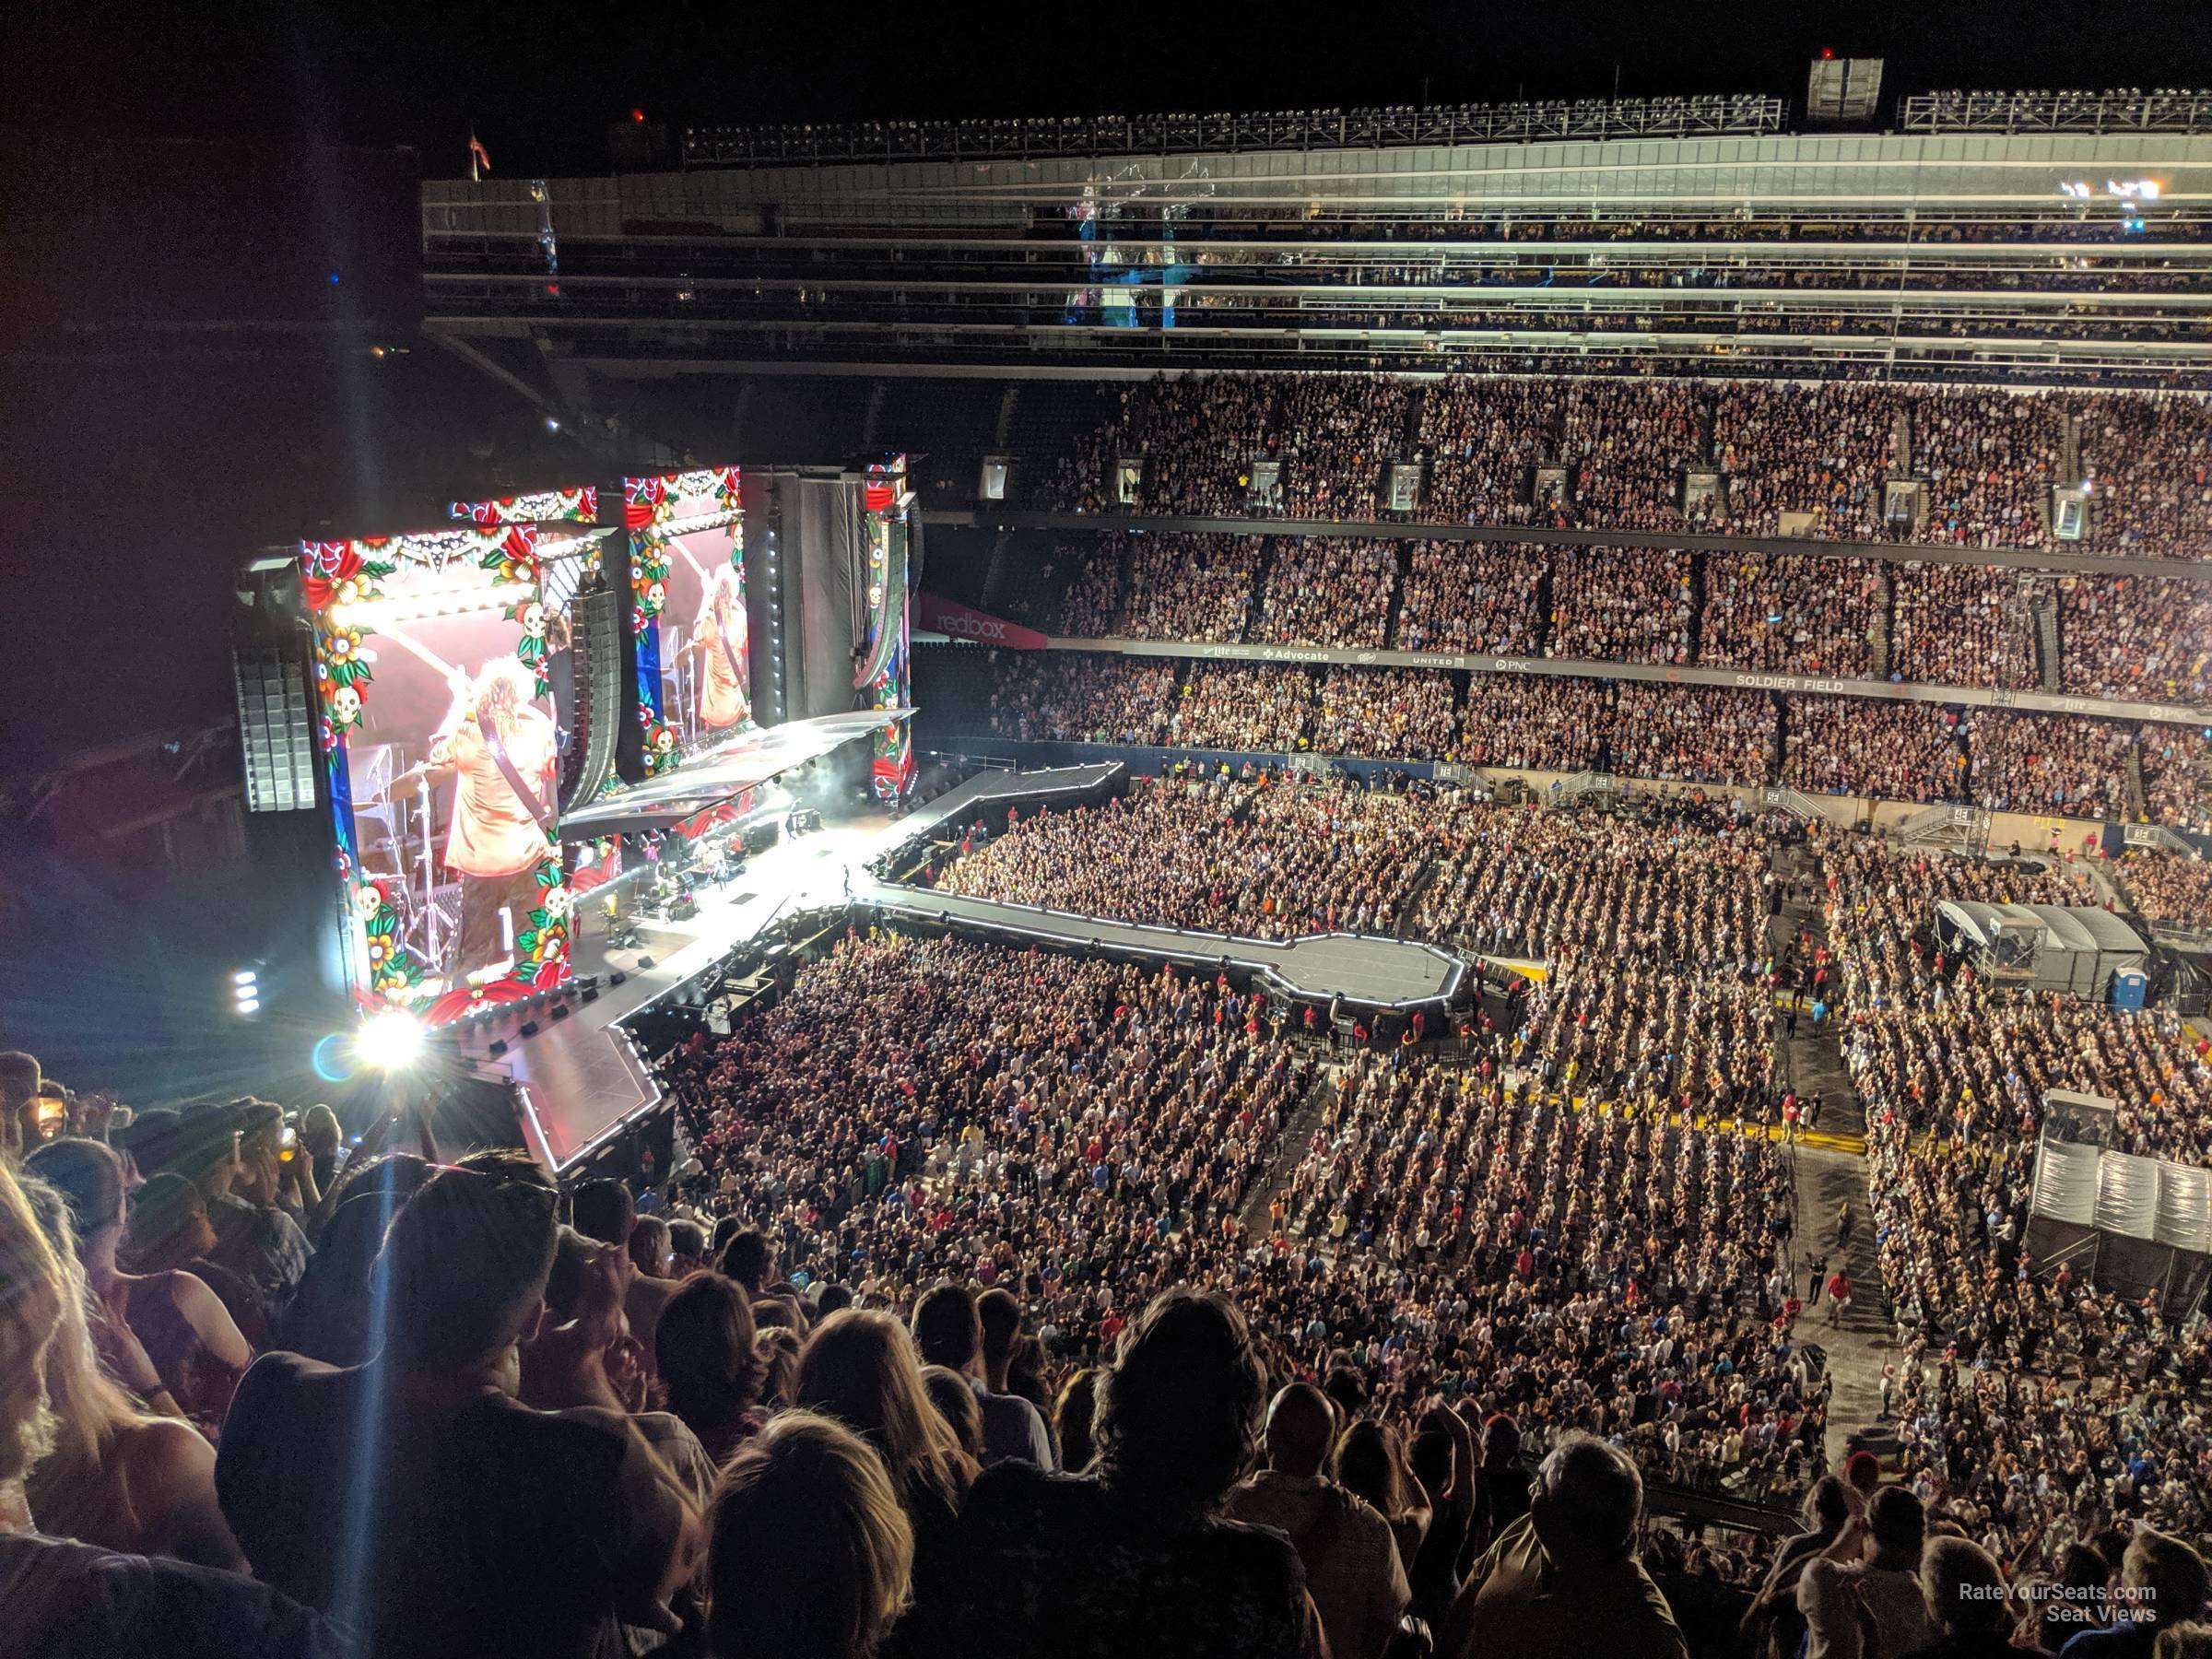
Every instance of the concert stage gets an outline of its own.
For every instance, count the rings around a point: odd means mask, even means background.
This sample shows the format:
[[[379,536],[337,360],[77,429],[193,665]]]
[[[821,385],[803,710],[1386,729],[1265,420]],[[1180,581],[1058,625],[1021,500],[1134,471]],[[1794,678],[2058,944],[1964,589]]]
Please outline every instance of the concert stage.
[[[1459,991],[1468,970],[1464,962],[1433,947],[1394,938],[1340,934],[1310,935],[1288,941],[1270,941],[1096,919],[1071,913],[871,881],[854,886],[854,900],[875,905],[889,914],[924,922],[948,922],[978,934],[1205,968],[1224,967],[1260,974],[1284,994],[1315,1004],[1338,998],[1360,1007],[1441,1013]]]
[[[1088,803],[1119,781],[1128,771],[1124,762],[1112,761],[1018,772],[999,770],[985,771],[944,794],[913,809],[895,828],[897,833],[888,838],[888,847],[899,848],[925,840],[948,827],[956,836],[975,810],[1011,803],[1040,802],[1056,806]]]
[[[546,1006],[501,1016],[455,1035],[464,1056],[516,1085],[529,1148],[558,1173],[570,1171],[659,1104],[660,1092],[622,1021],[685,984],[795,912],[852,902],[858,920],[877,914],[1011,943],[1098,952],[1204,971],[1222,967],[1253,975],[1284,994],[1318,1006],[1341,998],[1349,1011],[1424,1009],[1435,1019],[1468,989],[1466,965],[1436,947],[1392,938],[1334,934],[1273,942],[1110,921],[884,882],[867,871],[923,838],[955,835],[978,807],[1009,802],[1077,798],[1112,783],[1118,765],[1098,765],[1031,773],[986,772],[898,821],[867,817],[845,820],[753,855],[740,877],[695,889],[698,913],[683,921],[638,920],[638,945],[613,948],[589,920],[573,948],[574,971],[599,982],[594,1000],[564,999],[571,1013],[555,1021]]]
[[[887,825],[871,818],[779,843],[749,859],[744,873],[719,886],[695,888],[698,912],[683,922],[642,919],[632,922],[641,940],[635,947],[612,947],[597,924],[588,921],[571,953],[574,972],[599,982],[593,1002],[569,998],[570,1016],[553,1022],[544,1007],[470,1029],[459,1038],[463,1054],[514,1082],[521,1098],[524,1135],[531,1150],[557,1172],[571,1168],[660,1101],[660,1091],[620,1021],[697,976],[795,910],[841,901],[846,874],[880,849]],[[540,1028],[527,1039],[519,1034],[524,1022]]]

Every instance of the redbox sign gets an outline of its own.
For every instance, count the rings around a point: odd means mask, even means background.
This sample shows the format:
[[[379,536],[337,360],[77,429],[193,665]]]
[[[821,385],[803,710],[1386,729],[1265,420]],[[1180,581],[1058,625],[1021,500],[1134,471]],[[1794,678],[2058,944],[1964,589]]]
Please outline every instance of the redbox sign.
[[[1042,650],[1048,645],[1047,636],[1040,632],[924,592],[919,597],[919,626],[923,630],[938,632],[982,644],[1025,650]]]

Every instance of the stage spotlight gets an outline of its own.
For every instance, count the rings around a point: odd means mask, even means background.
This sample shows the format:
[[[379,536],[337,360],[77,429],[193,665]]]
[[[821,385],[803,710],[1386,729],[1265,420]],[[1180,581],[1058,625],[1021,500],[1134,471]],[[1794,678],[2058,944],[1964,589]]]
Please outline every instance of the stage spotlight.
[[[401,1069],[420,1056],[425,1040],[423,1026],[412,1017],[396,1010],[371,1017],[363,1022],[355,1038],[356,1055],[365,1064],[384,1070]]]

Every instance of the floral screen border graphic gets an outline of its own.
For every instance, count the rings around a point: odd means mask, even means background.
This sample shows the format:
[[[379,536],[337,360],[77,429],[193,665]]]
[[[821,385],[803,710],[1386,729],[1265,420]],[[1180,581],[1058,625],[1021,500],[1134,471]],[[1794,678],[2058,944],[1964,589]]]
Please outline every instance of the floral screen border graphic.
[[[598,488],[586,485],[541,490],[475,502],[454,501],[448,504],[448,514],[453,520],[485,527],[513,524],[557,522],[593,524],[597,522]]]
[[[672,543],[675,535],[724,527],[729,534],[729,561],[737,571],[742,599],[744,577],[740,468],[733,465],[624,479],[624,524],[629,536],[632,604],[629,627],[636,645],[636,714],[643,734],[643,766],[648,778],[673,768],[679,762],[679,732],[666,717],[660,671],[660,619],[666,601]]]
[[[911,606],[907,576],[908,512],[912,499],[906,487],[907,463],[902,453],[868,466],[862,486],[862,506],[867,543],[868,647],[853,688],[868,694],[870,708],[887,710],[911,705]],[[911,792],[916,774],[910,722],[893,720],[877,730],[872,739],[871,788],[877,800],[895,803]]]

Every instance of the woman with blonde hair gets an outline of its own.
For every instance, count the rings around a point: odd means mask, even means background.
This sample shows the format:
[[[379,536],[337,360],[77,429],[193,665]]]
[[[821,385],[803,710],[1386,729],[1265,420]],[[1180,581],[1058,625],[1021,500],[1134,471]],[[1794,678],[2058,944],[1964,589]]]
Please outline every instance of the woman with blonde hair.
[[[863,1438],[878,1454],[914,1530],[918,1547],[927,1551],[948,1529],[977,1471],[925,1391],[918,1350],[903,1324],[882,1312],[847,1310],[832,1315],[808,1338],[800,1357],[795,1405],[834,1417]]]
[[[714,1659],[863,1659],[874,1653],[907,1598],[913,1551],[913,1532],[880,1459],[865,1441],[834,1418],[796,1410],[779,1417],[738,1452],[718,1483],[710,1515],[707,1579],[712,1601],[706,1638]]]
[[[46,1533],[119,1551],[165,1556],[206,1566],[244,1571],[245,1560],[221,1513],[214,1488],[214,1449],[188,1422],[142,1412],[100,1363],[88,1321],[88,1285],[78,1261],[68,1206],[59,1192],[34,1180],[25,1185],[26,1197],[59,1263],[64,1302],[54,1337],[45,1352],[42,1374],[53,1428],[52,1449],[26,1479],[27,1499],[36,1524]],[[140,1351],[146,1382],[159,1382]]]
[[[263,1585],[240,1575],[54,1538],[37,1530],[24,1497],[25,1479],[46,1455],[54,1432],[53,1414],[46,1400],[45,1360],[70,1294],[60,1260],[32,1212],[9,1160],[0,1157],[0,1604],[6,1611],[0,1643],[9,1654],[144,1659],[187,1651],[213,1659],[331,1659],[357,1651],[350,1636]]]
[[[57,1189],[67,1204],[79,1259],[93,1296],[93,1336],[96,1347],[122,1378],[137,1387],[132,1366],[140,1351],[152,1361],[160,1386],[143,1396],[158,1412],[184,1416],[210,1435],[218,1430],[239,1380],[253,1358],[252,1349],[232,1317],[204,1280],[182,1269],[143,1275],[122,1272],[116,1262],[125,1219],[123,1168],[115,1154],[103,1143],[67,1137],[49,1143],[25,1160],[25,1173]]]

